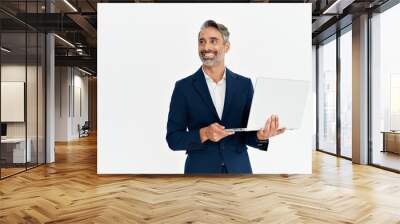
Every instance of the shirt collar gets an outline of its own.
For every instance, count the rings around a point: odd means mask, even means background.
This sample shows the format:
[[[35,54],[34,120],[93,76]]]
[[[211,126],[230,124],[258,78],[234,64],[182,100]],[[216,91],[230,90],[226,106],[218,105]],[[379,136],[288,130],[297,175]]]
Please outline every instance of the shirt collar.
[[[203,66],[201,66],[203,73],[205,77],[206,81],[212,81],[214,82],[208,74],[207,75],[203,68]],[[226,68],[225,66],[223,76],[221,80],[219,81],[226,80]]]

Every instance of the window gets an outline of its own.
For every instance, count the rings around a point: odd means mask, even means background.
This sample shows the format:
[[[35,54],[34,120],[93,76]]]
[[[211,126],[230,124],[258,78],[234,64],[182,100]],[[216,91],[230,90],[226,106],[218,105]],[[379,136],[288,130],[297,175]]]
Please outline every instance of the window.
[[[341,145],[340,148],[341,156],[352,158],[352,34],[350,26],[348,32],[343,33],[340,37],[340,123],[340,141]]]
[[[328,152],[332,153],[336,153],[336,83],[336,41],[334,37],[332,40],[324,44],[319,46],[318,51],[318,121],[318,149]]]
[[[373,15],[371,19],[372,48],[371,51],[372,66],[371,77],[371,121],[372,153],[371,155],[373,164],[397,170],[400,170],[400,83],[400,64],[398,60],[400,57],[400,34],[398,31],[398,26],[400,19],[400,5],[397,5],[381,13]]]

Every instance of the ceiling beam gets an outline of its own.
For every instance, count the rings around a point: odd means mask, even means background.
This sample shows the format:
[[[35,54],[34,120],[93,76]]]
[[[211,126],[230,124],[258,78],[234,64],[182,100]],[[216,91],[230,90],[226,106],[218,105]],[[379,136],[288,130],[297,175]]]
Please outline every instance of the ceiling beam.
[[[356,1],[354,0],[336,0],[325,9],[323,10],[323,14],[342,14],[345,8],[346,8],[354,2]]]
[[[87,56],[55,56],[55,65],[58,66],[78,66],[87,67],[94,71],[96,71],[97,65],[97,61],[95,57]]]

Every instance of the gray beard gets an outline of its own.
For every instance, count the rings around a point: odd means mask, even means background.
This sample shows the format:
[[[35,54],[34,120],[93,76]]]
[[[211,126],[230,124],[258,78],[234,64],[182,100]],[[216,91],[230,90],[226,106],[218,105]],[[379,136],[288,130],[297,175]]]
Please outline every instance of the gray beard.
[[[210,67],[215,65],[219,63],[221,61],[220,59],[221,55],[217,54],[214,59],[207,59],[203,58],[200,54],[200,58],[204,66]]]
[[[215,63],[216,65],[218,61],[215,59],[211,60],[209,59],[205,59],[201,58],[202,61],[204,66],[210,67],[215,65]]]

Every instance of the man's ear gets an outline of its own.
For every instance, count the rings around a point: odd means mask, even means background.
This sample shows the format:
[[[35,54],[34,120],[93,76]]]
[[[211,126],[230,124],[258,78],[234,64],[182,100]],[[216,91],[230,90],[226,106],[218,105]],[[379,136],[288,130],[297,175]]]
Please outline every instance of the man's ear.
[[[226,54],[230,49],[230,42],[226,42],[224,48]]]

